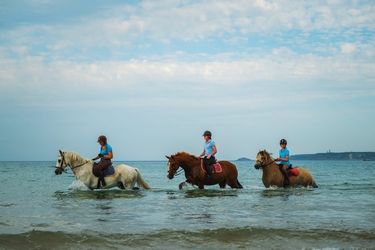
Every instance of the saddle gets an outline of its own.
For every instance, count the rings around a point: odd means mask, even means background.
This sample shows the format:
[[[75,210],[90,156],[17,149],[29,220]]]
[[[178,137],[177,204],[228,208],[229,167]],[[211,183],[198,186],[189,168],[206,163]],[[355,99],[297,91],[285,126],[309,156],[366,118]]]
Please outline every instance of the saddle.
[[[293,176],[291,175],[295,176],[298,176],[299,174],[299,172],[297,168],[290,168],[289,171],[289,176]]]
[[[111,166],[102,171],[104,175],[104,177],[113,175],[115,174],[115,170],[112,164]],[[92,169],[92,172],[94,176],[99,177],[97,174],[98,170],[96,168],[98,163],[94,162]]]
[[[218,173],[222,172],[222,168],[220,164],[220,163],[217,162],[212,165],[211,166],[212,172],[210,173]],[[206,173],[207,172],[204,166],[203,161],[201,161],[201,166],[202,170]]]
[[[296,168],[292,168],[292,165],[289,165],[291,166],[287,169],[289,173],[289,176],[298,176],[299,174],[299,170]],[[279,170],[282,172],[281,170],[283,165],[281,164],[279,164]]]

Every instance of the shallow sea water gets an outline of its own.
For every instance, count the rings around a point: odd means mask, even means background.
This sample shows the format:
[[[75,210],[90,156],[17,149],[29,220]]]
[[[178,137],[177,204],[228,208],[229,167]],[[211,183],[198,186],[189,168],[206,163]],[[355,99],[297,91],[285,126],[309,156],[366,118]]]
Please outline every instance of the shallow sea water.
[[[71,170],[58,176],[54,174],[54,162],[0,162],[0,249],[184,249],[375,249],[375,161],[294,161],[292,165],[305,167],[311,171],[319,188],[299,188],[287,189],[277,188],[265,189],[261,180],[262,171],[254,168],[254,161],[233,161],[239,171],[239,180],[244,188],[240,190],[222,189],[218,186],[207,186],[202,191],[190,185],[179,191],[178,184],[185,180],[183,174],[171,180],[167,178],[167,160],[166,161],[120,162],[138,168],[152,189],[148,190],[122,190],[118,189],[89,191],[81,182],[76,181]]]

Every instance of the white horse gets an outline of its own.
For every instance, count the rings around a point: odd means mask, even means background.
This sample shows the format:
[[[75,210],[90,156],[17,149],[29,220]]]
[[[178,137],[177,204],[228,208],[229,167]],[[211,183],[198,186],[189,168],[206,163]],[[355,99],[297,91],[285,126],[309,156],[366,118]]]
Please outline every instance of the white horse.
[[[56,163],[55,170],[55,174],[58,175],[65,171],[66,166],[70,166],[77,180],[82,181],[86,186],[92,190],[97,189],[98,179],[92,172],[94,162],[91,160],[82,157],[74,152],[70,152],[59,150],[59,154],[58,159]],[[114,166],[115,172],[113,175],[107,176],[105,178],[106,186],[101,188],[109,189],[116,186],[122,189],[136,189],[135,184],[142,187],[146,189],[152,189],[143,178],[139,170],[136,168],[131,167],[124,164],[119,164],[121,165]]]

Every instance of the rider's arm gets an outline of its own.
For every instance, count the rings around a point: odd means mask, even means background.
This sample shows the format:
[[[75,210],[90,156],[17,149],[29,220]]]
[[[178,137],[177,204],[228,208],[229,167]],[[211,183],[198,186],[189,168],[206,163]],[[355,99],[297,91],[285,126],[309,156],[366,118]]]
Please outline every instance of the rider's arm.
[[[285,158],[281,158],[279,157],[274,160],[276,161],[288,161],[289,159],[289,155],[285,155],[287,156]]]
[[[109,151],[108,154],[109,155],[104,155],[103,158],[108,159],[112,159],[113,157],[113,151]]]
[[[199,156],[199,157],[203,157],[201,156],[205,155],[205,148],[203,151]]]
[[[210,158],[211,156],[216,154],[217,152],[217,148],[215,144],[213,147],[212,145],[213,152],[206,158]]]

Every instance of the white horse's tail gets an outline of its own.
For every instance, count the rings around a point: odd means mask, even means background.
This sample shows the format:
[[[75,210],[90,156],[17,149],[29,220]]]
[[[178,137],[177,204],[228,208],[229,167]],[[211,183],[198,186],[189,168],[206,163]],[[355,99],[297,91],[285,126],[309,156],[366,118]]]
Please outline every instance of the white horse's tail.
[[[138,176],[137,177],[137,184],[138,186],[142,186],[144,188],[148,190],[152,188],[148,185],[148,184],[143,178],[141,173],[136,167],[135,170],[136,171]]]

